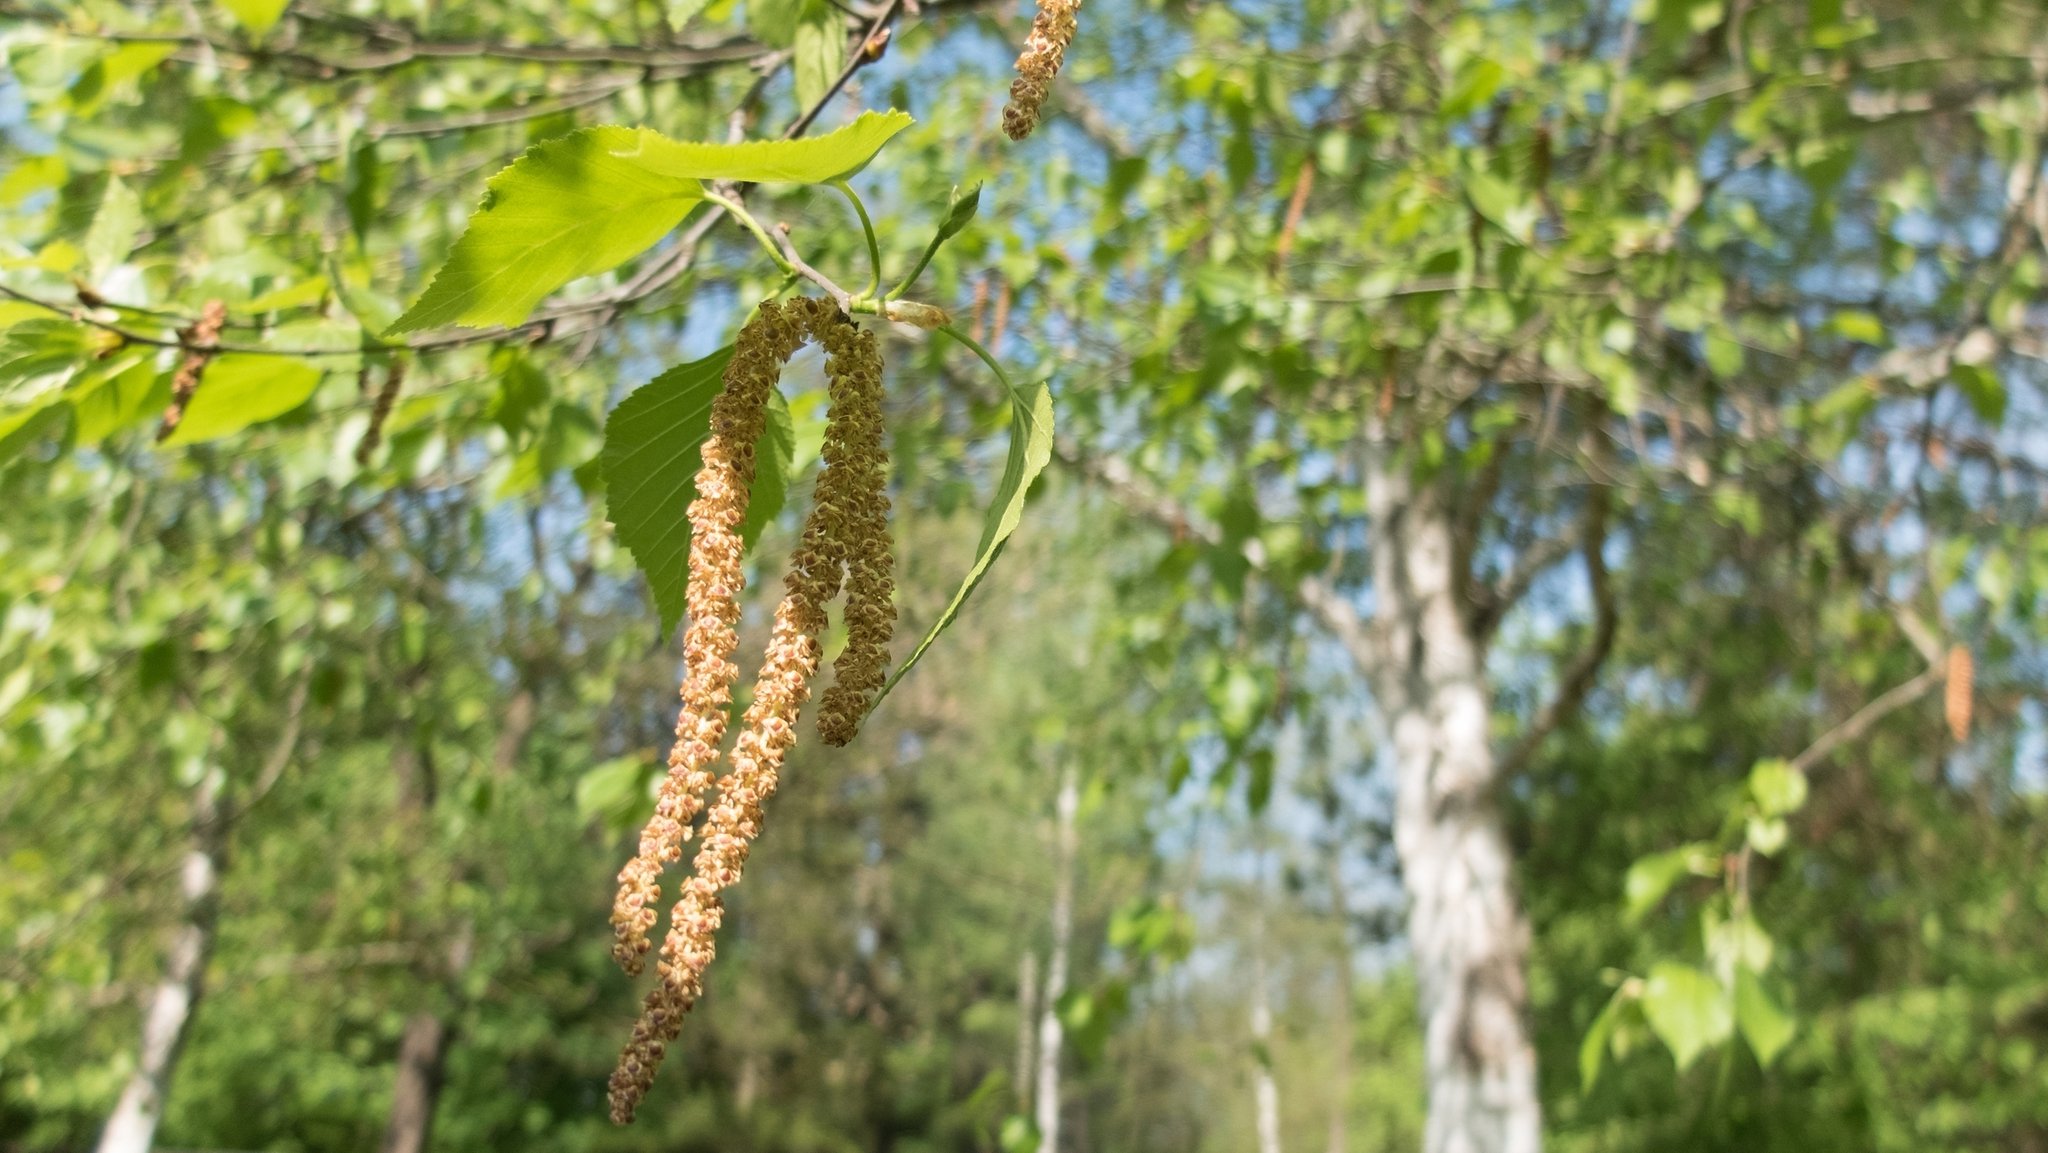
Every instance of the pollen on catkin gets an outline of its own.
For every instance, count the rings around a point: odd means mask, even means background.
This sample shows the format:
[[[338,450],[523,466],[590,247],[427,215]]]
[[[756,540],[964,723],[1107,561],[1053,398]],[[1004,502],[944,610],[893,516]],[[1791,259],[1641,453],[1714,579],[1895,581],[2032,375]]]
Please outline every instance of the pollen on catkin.
[[[704,975],[716,954],[716,935],[723,922],[723,891],[740,880],[753,843],[760,834],[765,804],[777,789],[781,764],[796,740],[796,722],[818,670],[827,604],[838,595],[846,574],[850,519],[857,514],[858,468],[838,446],[851,439],[843,427],[862,407],[841,398],[866,395],[866,357],[872,354],[874,379],[879,387],[879,356],[844,317],[827,302],[799,300],[787,307],[827,347],[833,402],[827,435],[826,462],[790,564],[764,662],[725,776],[718,781],[717,801],[709,808],[692,875],[683,883],[657,967],[661,981],[649,994],[609,1084],[611,1119],[621,1124],[630,1122],[685,1018],[702,995]]]
[[[755,448],[765,424],[767,399],[788,359],[804,340],[806,316],[769,300],[740,333],[714,405],[696,479],[697,496],[688,509],[691,530],[686,597],[685,668],[676,734],[654,813],[643,830],[636,855],[621,869],[612,917],[614,958],[629,975],[640,973],[658,915],[661,874],[666,865],[677,860],[713,779],[711,768],[724,738],[732,686],[740,671],[731,658],[737,645],[744,581],[740,532],[755,474]]]
[[[1962,645],[1954,645],[1948,652],[1945,693],[1945,717],[1953,739],[1960,744],[1968,740],[1972,722],[1974,686],[1974,669],[1970,651]]]
[[[861,721],[885,680],[896,615],[893,599],[893,546],[889,529],[888,466],[883,440],[882,363],[874,335],[843,323],[822,337],[830,357],[831,421],[824,448],[828,477],[834,481],[832,495],[846,504],[843,551],[847,568],[845,618],[848,641],[834,665],[835,680],[822,696],[816,727],[827,745],[844,746],[856,737]]]
[[[172,436],[182,422],[186,408],[200,383],[226,319],[225,306],[221,300],[213,299],[203,305],[200,317],[191,325],[179,331],[180,344],[186,351],[173,377],[172,398],[161,419],[156,438],[160,443]]]
[[[1004,109],[1002,118],[1004,131],[1012,140],[1021,141],[1030,135],[1039,122],[1042,106],[1053,80],[1060,70],[1067,49],[1076,31],[1080,0],[1039,0],[1037,14],[1024,48],[1015,62],[1016,77],[1010,89],[1010,98]]]

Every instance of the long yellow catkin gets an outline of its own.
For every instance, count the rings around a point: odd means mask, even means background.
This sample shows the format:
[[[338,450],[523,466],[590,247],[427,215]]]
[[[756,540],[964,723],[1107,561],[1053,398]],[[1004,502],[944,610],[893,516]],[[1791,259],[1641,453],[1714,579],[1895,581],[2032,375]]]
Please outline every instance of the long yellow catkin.
[[[1080,0],[1039,0],[1038,10],[1025,46],[1015,62],[1016,74],[1002,118],[1004,131],[1013,140],[1021,141],[1030,135],[1039,122],[1042,106],[1053,80],[1061,69],[1065,53],[1075,34]]]
[[[828,466],[845,477],[846,521],[846,645],[834,665],[835,680],[822,696],[817,722],[818,734],[827,745],[844,746],[852,741],[869,706],[885,681],[895,619],[892,542],[889,529],[888,464],[883,438],[881,358],[873,335],[846,324],[826,339],[827,349],[846,367],[832,378],[833,409],[842,432],[829,448]]]
[[[660,875],[666,865],[677,860],[712,779],[711,768],[724,737],[732,687],[740,671],[733,661],[744,581],[739,526],[744,517],[755,474],[755,447],[763,430],[767,400],[786,362],[803,341],[806,322],[787,308],[769,300],[740,333],[712,410],[710,433],[702,447],[702,465],[696,476],[697,497],[687,509],[692,529],[686,597],[685,670],[675,738],[653,816],[643,830],[636,855],[621,870],[611,921],[614,927],[613,957],[629,975],[640,973],[658,914]]]
[[[1974,669],[1970,651],[1962,645],[1954,645],[1948,652],[1945,693],[1945,717],[1953,739],[1960,744],[1968,740],[1972,723],[1974,687]]]
[[[753,843],[760,834],[764,805],[777,789],[781,764],[796,740],[795,724],[818,670],[827,604],[838,594],[847,571],[852,520],[864,513],[864,469],[875,466],[857,446],[871,439],[864,422],[879,419],[880,360],[871,335],[860,333],[837,309],[824,301],[798,300],[787,305],[789,319],[812,332],[825,346],[833,402],[824,443],[825,465],[789,567],[766,656],[726,775],[718,781],[718,799],[708,812],[692,876],[684,882],[661,953],[659,984],[650,992],[609,1084],[610,1113],[617,1124],[630,1123],[684,1020],[702,994],[704,974],[715,956],[715,938],[724,916],[722,892],[740,880]]]

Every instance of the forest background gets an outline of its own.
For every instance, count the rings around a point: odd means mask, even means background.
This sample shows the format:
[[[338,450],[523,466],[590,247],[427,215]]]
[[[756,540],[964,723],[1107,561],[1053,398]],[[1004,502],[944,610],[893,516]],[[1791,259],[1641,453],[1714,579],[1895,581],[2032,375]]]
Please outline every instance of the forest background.
[[[0,1149],[11,1150],[1286,1150],[2048,1150],[2048,756],[2041,642],[2048,7],[2018,0],[1091,1],[1037,134],[1012,144],[995,127],[1030,12],[976,0],[0,1]],[[493,326],[395,332],[506,164],[582,126],[621,123],[692,141],[818,137],[888,107],[916,117],[853,176],[873,232],[825,185],[718,186],[843,283],[903,278],[950,228],[915,290],[1009,368],[1002,383],[958,341],[868,316],[885,352],[902,660],[982,559],[986,518],[1022,520],[966,607],[844,751],[800,745],[722,934],[711,986],[634,1127],[606,1121],[603,1089],[638,997],[604,957],[611,878],[653,803],[682,673],[673,594],[637,569],[607,483],[608,413],[667,368],[714,353],[779,279],[753,234],[706,207]],[[744,636],[759,636],[821,452],[823,368],[804,352],[785,379],[777,514],[757,530]],[[555,208],[574,224],[628,219],[613,190],[568,181]],[[157,436],[183,357],[208,362],[178,431]],[[1009,380],[1049,389],[1055,437],[1005,397]],[[1042,468],[1024,503],[1011,438]]]

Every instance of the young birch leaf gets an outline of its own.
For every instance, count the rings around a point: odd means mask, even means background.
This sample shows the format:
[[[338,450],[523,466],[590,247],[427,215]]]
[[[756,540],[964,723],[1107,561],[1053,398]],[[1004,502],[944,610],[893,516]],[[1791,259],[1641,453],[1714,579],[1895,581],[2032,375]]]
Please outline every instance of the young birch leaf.
[[[1743,970],[1736,974],[1735,1014],[1739,1028],[1762,1066],[1769,1067],[1776,1057],[1793,1038],[1797,1028],[1793,1018],[1781,1008],[1765,988],[1756,974]]]
[[[1676,962],[1660,962],[1653,968],[1643,991],[1642,1007],[1651,1028],[1672,1052],[1679,1071],[1684,1072],[1703,1050],[1729,1039],[1735,1025],[1729,1001],[1723,988],[1710,974]]]
[[[1592,1023],[1581,1043],[1579,1061],[1582,1083],[1582,1092],[1590,1092],[1596,1083],[1616,1031],[1626,1009],[1634,1002],[1634,994],[1625,986],[1616,992]]]
[[[187,445],[232,435],[252,425],[278,417],[302,405],[315,391],[323,373],[316,367],[285,357],[250,354],[225,354],[210,360],[175,432],[163,443],[167,447]]]
[[[223,0],[223,4],[241,25],[253,35],[260,37],[275,25],[289,5],[290,0]]]
[[[722,386],[722,375],[733,351],[730,345],[700,360],[672,368],[628,396],[609,414],[598,461],[606,491],[607,515],[647,579],[665,632],[673,628],[684,612],[690,527],[686,511],[696,495],[695,478],[702,462],[701,448],[709,433],[711,407]],[[768,418],[756,450],[756,477],[740,532],[749,545],[779,512],[785,501],[794,448],[793,420],[779,391],[770,395]]]
[[[117,176],[109,179],[103,198],[84,240],[84,249],[91,279],[96,282],[129,257],[144,221],[140,198]]]
[[[1032,394],[1028,406],[1021,400],[1013,400],[1011,437],[1005,472],[990,506],[974,562],[945,610],[906,660],[895,671],[869,708],[871,713],[919,660],[954,619],[992,566],[1004,545],[1019,525],[1031,485],[1051,459],[1055,418],[1049,386],[1041,381]]]
[[[837,9],[823,0],[805,0],[800,21],[796,28],[792,48],[796,98],[799,108],[813,108],[822,100],[845,66],[845,36]]]
[[[665,7],[665,16],[671,31],[680,32],[707,7],[709,0],[667,0]]]
[[[914,122],[908,114],[893,110],[886,113],[864,112],[850,124],[820,136],[790,140],[756,141],[728,145],[675,141],[643,129],[635,153],[618,152],[651,173],[666,177],[705,180],[721,179],[746,182],[816,184],[849,176],[863,168],[892,137]]]
[[[608,270],[643,252],[676,226],[703,197],[703,187],[689,175],[654,170],[640,161],[648,138],[663,139],[648,130],[608,126],[582,129],[537,145],[490,179],[480,207],[423,296],[386,333],[392,335],[448,324],[479,326],[523,323],[544,297],[570,280]]]

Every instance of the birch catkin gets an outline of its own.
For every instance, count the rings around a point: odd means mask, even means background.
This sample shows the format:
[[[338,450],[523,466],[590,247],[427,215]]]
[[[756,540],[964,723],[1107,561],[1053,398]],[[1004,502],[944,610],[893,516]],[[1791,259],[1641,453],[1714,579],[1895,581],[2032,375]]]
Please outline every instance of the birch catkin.
[[[1974,674],[1973,662],[1969,650],[1961,645],[1954,645],[1948,652],[1945,693],[1945,717],[1953,739],[1959,743],[1967,741],[1970,734],[1973,716]]]
[[[226,318],[224,302],[214,299],[204,303],[200,317],[190,326],[179,331],[180,343],[185,353],[173,377],[171,402],[162,416],[156,438],[158,442],[165,441],[176,432],[211,360]]]
[[[886,474],[886,463],[873,457],[880,446],[880,358],[874,341],[825,301],[801,300],[787,306],[786,319],[806,329],[826,347],[832,403],[823,453],[826,462],[789,568],[764,662],[725,776],[718,781],[718,799],[708,812],[692,875],[684,882],[657,965],[661,982],[647,995],[641,1014],[609,1083],[612,1120],[630,1123],[686,1017],[701,996],[723,918],[723,891],[738,882],[762,824],[765,804],[778,787],[781,764],[796,740],[796,722],[818,671],[827,607],[852,573],[871,570],[852,553],[871,538],[861,530],[877,512],[870,495],[874,475]]]
[[[755,476],[755,448],[765,424],[767,399],[789,357],[803,343],[804,319],[770,300],[741,331],[711,414],[711,430],[702,447],[702,464],[696,476],[697,497],[688,508],[691,530],[686,597],[685,670],[676,735],[654,814],[642,832],[636,856],[621,870],[611,921],[614,927],[613,957],[629,975],[641,972],[658,912],[660,875],[666,865],[681,858],[681,849],[713,778],[711,768],[724,737],[732,686],[740,670],[732,660],[741,610],[738,597],[744,586],[740,529]]]
[[[1042,108],[1053,80],[1061,69],[1065,53],[1075,34],[1080,0],[1039,0],[1038,10],[1025,46],[1014,65],[1017,76],[1010,89],[1010,97],[1002,114],[1003,129],[1012,140],[1021,141],[1030,135],[1039,122]]]
[[[847,644],[834,664],[835,680],[822,697],[817,724],[821,739],[833,747],[849,744],[857,734],[861,720],[884,682],[896,615],[893,599],[893,548],[888,521],[890,506],[886,491],[888,464],[883,438],[881,360],[874,335],[845,324],[830,331],[824,342],[840,368],[832,374],[833,432],[825,446],[833,498],[844,502]]]

